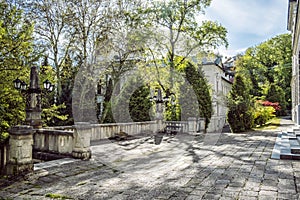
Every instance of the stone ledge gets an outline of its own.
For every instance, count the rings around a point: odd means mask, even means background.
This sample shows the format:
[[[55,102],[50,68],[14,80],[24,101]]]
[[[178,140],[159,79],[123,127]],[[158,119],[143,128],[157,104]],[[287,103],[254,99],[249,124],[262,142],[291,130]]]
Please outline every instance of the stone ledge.
[[[282,132],[278,134],[273,150],[271,158],[275,159],[292,160],[300,160],[300,148],[299,139],[295,133],[293,132]]]

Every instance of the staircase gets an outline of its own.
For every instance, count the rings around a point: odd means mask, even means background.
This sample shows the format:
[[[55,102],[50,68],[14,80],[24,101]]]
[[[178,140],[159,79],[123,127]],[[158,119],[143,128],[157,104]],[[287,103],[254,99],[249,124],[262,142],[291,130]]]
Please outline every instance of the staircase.
[[[294,130],[290,132],[288,131],[279,133],[277,137],[276,141],[272,154],[271,158],[276,159],[283,159],[300,160],[300,129],[294,129]]]

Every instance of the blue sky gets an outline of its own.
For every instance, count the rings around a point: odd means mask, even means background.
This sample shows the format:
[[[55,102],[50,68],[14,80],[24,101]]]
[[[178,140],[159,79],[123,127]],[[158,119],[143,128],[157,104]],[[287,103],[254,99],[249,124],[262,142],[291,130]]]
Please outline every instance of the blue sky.
[[[232,56],[247,49],[249,47],[257,45],[279,34],[287,33],[287,22],[288,4],[288,0],[212,0],[210,7],[206,9],[204,19],[207,19],[221,23],[228,30],[228,36],[229,46],[227,49],[223,48],[218,49],[219,53],[225,56]]]

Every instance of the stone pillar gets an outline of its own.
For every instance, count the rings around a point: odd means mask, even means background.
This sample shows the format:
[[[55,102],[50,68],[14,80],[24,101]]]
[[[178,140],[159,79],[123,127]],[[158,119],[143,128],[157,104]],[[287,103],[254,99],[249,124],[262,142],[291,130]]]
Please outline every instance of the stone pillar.
[[[26,117],[25,122],[26,124],[34,127],[35,128],[42,128],[41,111],[42,111],[41,106],[41,90],[39,84],[39,78],[37,69],[34,65],[32,68],[31,66],[30,77],[30,84],[29,88],[27,92],[26,101]]]
[[[20,174],[23,172],[28,172],[33,171],[32,151],[33,139],[33,128],[30,126],[16,126],[9,129],[10,136],[9,141],[9,152],[8,161],[6,167],[6,174],[9,175],[15,175]]]
[[[156,105],[156,115],[157,127],[157,131],[162,131],[163,129],[163,102],[157,102]]]
[[[193,133],[195,133],[197,130],[197,119],[194,117],[189,117],[188,120],[188,132]]]
[[[91,157],[90,143],[91,133],[91,124],[88,122],[77,122],[74,126],[74,147],[72,152],[72,156],[75,158],[78,158],[84,160],[89,160]]]
[[[198,118],[198,128],[197,132],[205,132],[205,119],[203,118]]]

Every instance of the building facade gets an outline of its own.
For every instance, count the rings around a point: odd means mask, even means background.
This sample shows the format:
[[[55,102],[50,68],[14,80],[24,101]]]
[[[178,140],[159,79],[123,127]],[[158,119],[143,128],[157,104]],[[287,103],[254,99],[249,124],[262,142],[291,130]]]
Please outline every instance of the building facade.
[[[224,70],[232,64],[232,62],[228,63],[224,62],[225,63],[215,61],[219,60],[214,58],[210,60],[204,59],[202,62],[202,68],[207,79],[211,87],[212,91],[212,95],[213,113],[210,123],[208,127],[207,132],[220,132],[226,123],[226,116],[227,112],[226,97],[231,89],[232,85],[233,78],[233,74],[229,73],[228,74],[229,70]]]
[[[300,125],[300,101],[299,96],[300,98],[299,91],[299,77],[300,55],[300,33],[299,12],[300,14],[299,0],[289,0],[288,17],[288,23],[287,28],[292,34],[292,50],[293,54],[292,63],[292,78],[291,82],[292,100],[292,109],[291,111],[292,119],[294,123]]]

